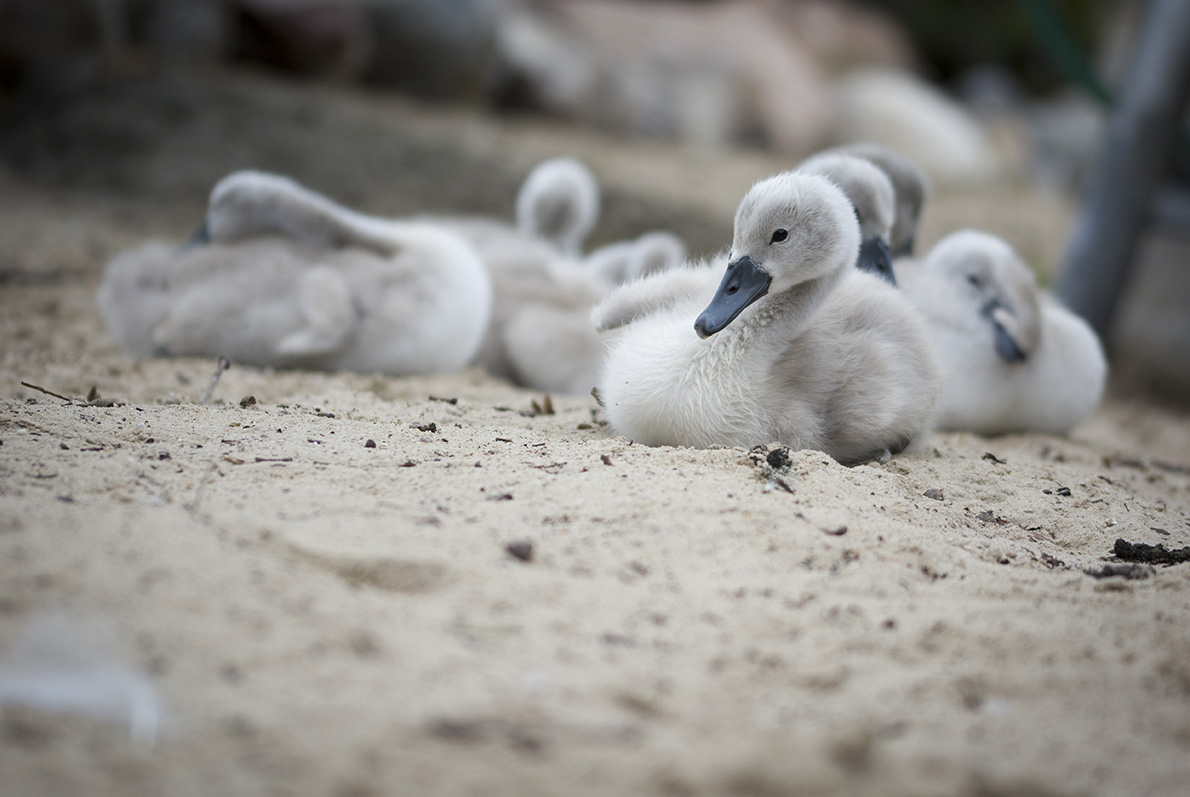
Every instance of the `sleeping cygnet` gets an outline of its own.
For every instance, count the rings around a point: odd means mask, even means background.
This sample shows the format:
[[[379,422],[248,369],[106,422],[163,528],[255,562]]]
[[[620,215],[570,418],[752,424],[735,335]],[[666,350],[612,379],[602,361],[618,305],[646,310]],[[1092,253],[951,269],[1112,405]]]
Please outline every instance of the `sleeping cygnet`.
[[[760,182],[745,195],[737,211],[733,241],[725,274],[708,265],[677,268],[621,287],[594,309],[593,320],[603,329],[620,329],[611,345],[599,383],[600,397],[612,430],[642,444],[703,447],[721,445],[748,447],[778,441],[794,447],[823,450],[842,463],[856,463],[902,450],[928,429],[939,380],[924,323],[898,291],[879,278],[854,268],[861,237],[852,206],[840,190],[824,177],[791,171]]]
[[[686,257],[685,243],[677,236],[666,231],[651,231],[634,239],[612,243],[595,250],[585,257],[583,263],[584,267],[598,278],[609,290],[617,285],[672,268],[682,263]]]
[[[474,362],[492,374],[538,390],[586,396],[595,384],[606,346],[588,319],[592,306],[621,281],[680,262],[685,250],[680,240],[668,233],[647,233],[637,239],[611,244],[584,258],[576,254],[596,220],[599,206],[598,187],[592,175],[580,162],[569,159],[556,159],[539,164],[524,182],[517,198],[517,223],[515,227],[490,220],[462,219],[443,220],[470,240],[489,270],[493,286],[493,310],[490,326]]]
[[[1031,431],[1064,434],[1092,413],[1102,397],[1107,367],[1099,339],[1087,324],[1047,295],[1039,294],[1033,274],[1007,243],[989,234],[963,230],[941,240],[922,261],[898,261],[896,267],[903,293],[915,304],[929,324],[938,352],[943,381],[936,422],[937,429],[990,434]]]
[[[284,177],[256,172],[237,172],[216,184],[202,231],[181,250],[153,243],[116,257],[108,266],[98,296],[101,311],[114,336],[132,354],[226,356],[243,364],[406,374],[451,371],[467,366],[478,350],[488,325],[492,290],[486,268],[471,245],[438,224],[382,220],[350,211]]]
[[[892,285],[896,284],[889,242],[895,214],[895,196],[892,182],[882,170],[867,160],[843,154],[825,153],[810,157],[796,168],[800,172],[825,176],[841,189],[852,204],[860,227],[861,243],[856,266],[860,269],[881,277]]]

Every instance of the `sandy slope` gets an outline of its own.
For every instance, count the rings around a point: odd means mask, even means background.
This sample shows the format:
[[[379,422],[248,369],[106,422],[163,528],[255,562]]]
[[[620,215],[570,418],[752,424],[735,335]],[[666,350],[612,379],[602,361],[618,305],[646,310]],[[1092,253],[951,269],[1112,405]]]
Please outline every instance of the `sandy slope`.
[[[205,407],[197,404],[215,365],[203,360],[132,362],[108,339],[91,301],[103,259],[142,237],[183,235],[202,202],[186,179],[129,171],[130,186],[59,184],[18,169],[0,179],[0,640],[0,669],[30,623],[54,611],[74,618],[79,649],[94,649],[148,674],[163,701],[164,725],[154,745],[132,740],[121,724],[13,707],[0,708],[0,794],[32,794],[938,794],[1007,795],[1184,794],[1190,774],[1190,565],[1137,569],[1135,579],[1086,575],[1110,562],[1114,540],[1190,546],[1190,420],[1139,400],[1112,400],[1073,437],[938,435],[924,452],[847,470],[815,452],[793,452],[788,470],[771,471],[763,451],[647,449],[607,434],[592,399],[554,399],[555,414],[532,414],[533,395],[475,373],[422,379],[270,372],[232,366]],[[96,386],[116,407],[70,405],[20,386],[22,379],[71,396]],[[658,219],[685,217],[656,197],[657,156],[635,199]],[[614,141],[601,149],[612,173],[632,156]],[[1021,237],[1041,241],[1052,219],[1029,218]],[[736,176],[745,186],[756,159],[740,158]],[[531,543],[529,562],[508,553],[510,543]],[[312,113],[334,117],[342,109],[324,98]],[[450,125],[425,111],[411,126]]]

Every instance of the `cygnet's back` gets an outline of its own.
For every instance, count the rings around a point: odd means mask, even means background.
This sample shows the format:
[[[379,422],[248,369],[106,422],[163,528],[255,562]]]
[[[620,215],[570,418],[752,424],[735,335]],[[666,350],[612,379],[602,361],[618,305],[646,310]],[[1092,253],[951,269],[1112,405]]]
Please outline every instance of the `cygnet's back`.
[[[1037,289],[1033,274],[1007,243],[993,236],[973,231],[961,231],[941,240],[922,261],[897,261],[901,289],[928,321],[938,350],[943,384],[936,423],[938,429],[991,434],[1030,431],[1064,434],[1094,411],[1103,393],[1107,364],[1097,337],[1087,324]]]
[[[435,224],[389,221],[359,215],[281,176],[242,171],[217,184],[200,237],[178,251],[152,244],[117,258],[108,267],[99,294],[101,308],[114,334],[134,354],[226,356],[245,364],[384,372],[402,374],[457,370],[469,362],[482,340],[490,314],[491,282],[476,252],[459,236]]]

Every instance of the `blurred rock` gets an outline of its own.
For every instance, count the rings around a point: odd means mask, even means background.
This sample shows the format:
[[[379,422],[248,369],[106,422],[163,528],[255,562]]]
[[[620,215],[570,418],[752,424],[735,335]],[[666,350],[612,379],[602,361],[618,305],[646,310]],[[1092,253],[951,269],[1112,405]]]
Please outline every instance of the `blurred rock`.
[[[553,0],[514,8],[501,20],[500,49],[520,101],[602,127],[709,145],[743,141],[764,143],[792,153],[805,153],[823,142],[834,121],[833,101],[823,71],[787,32],[772,3],[745,0],[703,5],[664,2],[641,4],[612,0]]]
[[[236,55],[241,59],[258,62],[287,71],[346,80],[360,77],[368,66],[373,50],[373,37],[366,17],[357,0],[228,0],[236,15],[237,42]]]
[[[836,82],[840,111],[838,138],[843,141],[872,141],[897,149],[920,165],[933,180],[944,182],[984,182],[1003,172],[1003,164],[988,133],[976,118],[958,103],[917,77],[901,71],[865,69],[853,72]]]

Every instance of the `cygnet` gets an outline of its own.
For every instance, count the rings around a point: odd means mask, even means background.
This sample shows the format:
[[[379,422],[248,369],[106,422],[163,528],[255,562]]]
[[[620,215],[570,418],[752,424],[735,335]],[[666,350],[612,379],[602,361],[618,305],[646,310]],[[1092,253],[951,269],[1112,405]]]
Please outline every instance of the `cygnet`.
[[[480,257],[461,237],[437,224],[382,220],[348,210],[284,177],[256,172],[237,172],[215,186],[203,228],[193,241],[179,250],[153,243],[116,257],[108,266],[98,296],[101,311],[114,336],[133,354],[225,356],[244,364],[405,374],[453,371],[469,364],[483,340],[491,310],[491,281]]]
[[[881,169],[892,183],[895,196],[895,215],[889,240],[892,255],[894,259],[913,255],[917,231],[924,203],[929,193],[929,183],[923,171],[909,158],[890,148],[874,143],[860,142],[834,148],[825,152],[852,156],[864,159]]]
[[[573,159],[556,159],[539,164],[524,182],[517,198],[517,227],[485,219],[442,219],[473,243],[489,271],[493,286],[493,310],[490,326],[474,362],[491,374],[540,390],[585,396],[595,384],[606,346],[589,320],[591,307],[619,282],[679,263],[684,256],[684,246],[678,237],[666,232],[647,233],[636,239],[614,243],[581,257],[576,253],[598,216],[598,187],[587,168]]]
[[[726,269],[716,289],[717,270],[710,266],[681,267],[625,286],[609,295],[592,313],[600,329],[621,329],[610,348],[599,383],[599,395],[612,430],[642,444],[702,447],[717,445],[749,447],[776,441],[795,447],[823,450],[842,463],[856,463],[902,450],[928,429],[939,382],[925,324],[900,293],[881,279],[854,268],[861,238],[852,206],[840,190],[824,177],[791,171],[760,182],[745,195],[736,213],[733,241]]]
[[[990,434],[1033,431],[1063,435],[1093,412],[1102,396],[1108,367],[1099,340],[1090,327],[1048,295],[1039,293],[1033,274],[1006,242],[994,236],[973,231],[959,231],[944,238],[921,261],[896,261],[901,289],[927,321],[936,344],[943,379],[935,426],[940,429]]]
[[[612,243],[595,250],[584,258],[583,265],[610,289],[620,284],[672,268],[683,263],[686,257],[686,246],[678,236],[666,231],[652,231],[630,240]]]
[[[860,269],[879,276],[891,284],[896,285],[889,242],[895,211],[895,195],[892,183],[882,170],[867,160],[839,153],[824,153],[810,157],[796,168],[800,172],[825,176],[838,186],[852,203],[860,228],[861,244],[856,266]]]

